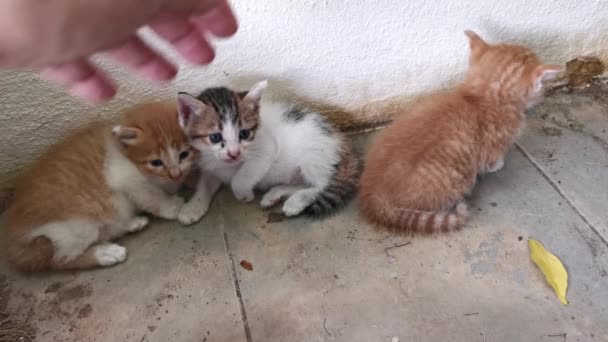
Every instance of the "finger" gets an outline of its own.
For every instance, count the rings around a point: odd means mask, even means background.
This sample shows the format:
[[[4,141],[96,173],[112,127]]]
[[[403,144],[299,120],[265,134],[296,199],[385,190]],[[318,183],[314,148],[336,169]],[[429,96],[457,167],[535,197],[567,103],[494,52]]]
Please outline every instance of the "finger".
[[[213,49],[202,35],[200,35],[194,26],[185,19],[173,16],[160,18],[150,27],[160,36],[172,44],[177,51],[188,61],[197,64],[208,64],[212,62],[215,56]]]
[[[170,0],[165,2],[163,9],[168,10],[173,12],[190,13],[205,13],[218,6],[218,5],[227,0]]]
[[[218,6],[201,16],[197,16],[192,20],[200,30],[208,31],[218,37],[229,37],[235,34],[238,28],[237,20],[228,2],[223,1]]]
[[[71,94],[92,103],[99,103],[111,99],[116,93],[116,87],[102,72],[85,60],[79,60],[79,61],[67,63],[56,66],[46,68],[40,73],[41,77],[47,80],[58,84],[68,89]]]
[[[133,69],[144,78],[156,81],[165,81],[174,78],[177,73],[177,69],[163,57],[149,47],[138,37],[133,37],[126,43],[120,47],[113,49],[108,52],[111,58]]]

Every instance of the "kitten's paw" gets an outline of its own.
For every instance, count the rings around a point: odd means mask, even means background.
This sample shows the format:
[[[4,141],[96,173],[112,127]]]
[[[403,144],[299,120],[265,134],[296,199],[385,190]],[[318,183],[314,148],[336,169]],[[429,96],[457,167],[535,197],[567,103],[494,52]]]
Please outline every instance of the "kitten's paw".
[[[300,214],[310,203],[309,201],[306,201],[299,196],[293,196],[286,200],[282,208],[283,213],[287,216],[295,216]]]
[[[277,191],[270,190],[263,196],[260,205],[262,208],[266,209],[270,208],[274,206],[279,202],[280,202],[282,198],[282,194]]]
[[[97,246],[95,252],[95,256],[100,266],[111,266],[116,264],[121,263],[126,260],[127,256],[127,251],[125,247],[115,244],[106,244]]]
[[[254,200],[255,196],[255,195],[252,188],[245,186],[240,186],[237,184],[233,183],[232,187],[233,193],[235,197],[238,201],[245,202],[250,202]]]
[[[208,209],[201,205],[195,205],[188,203],[182,207],[179,213],[177,218],[180,224],[185,225],[190,225],[195,223],[199,221],[206,213]]]
[[[490,165],[487,170],[487,173],[492,173],[496,172],[500,170],[504,167],[504,159],[502,158],[498,160],[494,163],[495,164]]]
[[[146,227],[149,223],[149,218],[145,216],[139,216],[141,217],[136,217],[131,220],[128,224],[127,230],[131,233],[133,233],[141,230]]]
[[[177,218],[181,209],[184,205],[184,201],[181,197],[175,196],[168,200],[167,202],[163,203],[160,209],[159,214],[160,218],[168,219],[172,220]]]

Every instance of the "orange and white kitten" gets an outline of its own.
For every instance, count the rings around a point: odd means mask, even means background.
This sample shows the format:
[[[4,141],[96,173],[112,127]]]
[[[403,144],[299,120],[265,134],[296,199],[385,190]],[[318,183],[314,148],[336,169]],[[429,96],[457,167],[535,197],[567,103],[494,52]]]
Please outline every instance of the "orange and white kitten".
[[[175,219],[184,201],[173,194],[191,169],[195,156],[178,122],[176,105],[172,103],[148,103],[133,108],[125,113],[120,124],[116,126],[99,123],[80,130],[45,153],[18,181],[13,202],[7,211],[8,255],[10,263],[20,271],[31,272],[52,269],[83,269],[101,266],[110,266],[124,261],[128,255],[125,248],[111,241],[125,234],[138,231],[147,226],[149,219],[138,212],[144,212],[167,219]]]
[[[399,233],[428,233],[457,230],[463,226],[467,215],[467,207],[463,200],[464,196],[471,191],[479,174],[497,171],[502,168],[504,155],[523,128],[526,108],[532,105],[542,94],[542,81],[551,77],[561,70],[559,66],[543,64],[531,50],[522,46],[502,44],[490,45],[473,32],[466,31],[471,47],[470,65],[464,81],[456,89],[423,101],[402,116],[398,118],[377,137],[370,148],[362,177],[359,199],[360,212],[368,221]]]

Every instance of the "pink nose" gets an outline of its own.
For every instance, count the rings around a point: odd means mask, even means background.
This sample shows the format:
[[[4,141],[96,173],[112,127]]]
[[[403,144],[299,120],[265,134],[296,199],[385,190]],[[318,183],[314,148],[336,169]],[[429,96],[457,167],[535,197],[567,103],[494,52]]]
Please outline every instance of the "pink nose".
[[[238,151],[229,151],[228,154],[229,157],[234,160],[238,159],[240,156],[240,151],[236,150]]]
[[[174,169],[170,169],[169,174],[170,178],[173,179],[177,179],[181,177],[182,175],[182,171],[176,168],[172,168]]]

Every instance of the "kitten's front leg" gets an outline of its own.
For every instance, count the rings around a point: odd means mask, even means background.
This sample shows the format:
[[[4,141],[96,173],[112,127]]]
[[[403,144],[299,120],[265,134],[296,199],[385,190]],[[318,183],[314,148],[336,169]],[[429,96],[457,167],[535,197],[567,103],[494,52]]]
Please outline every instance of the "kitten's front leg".
[[[184,203],[183,199],[175,195],[169,195],[159,188],[149,185],[138,184],[137,187],[127,189],[127,194],[139,209],[165,219],[176,219],[180,210]]]
[[[213,197],[222,184],[220,180],[213,176],[203,174],[200,178],[193,196],[181,209],[178,216],[178,221],[184,225],[190,225],[200,220],[206,213]]]
[[[262,180],[270,168],[272,161],[270,158],[258,158],[258,159],[246,161],[232,179],[231,185],[233,193],[237,200],[244,202],[250,202],[255,198],[254,191],[255,186]]]
[[[129,233],[134,233],[142,230],[148,226],[149,222],[149,218],[145,216],[136,216],[127,222],[127,226],[126,228]]]
[[[180,210],[184,204],[184,199],[176,195],[168,196],[162,199],[159,203],[158,210],[158,214],[154,214],[162,218],[172,220],[177,219]]]

